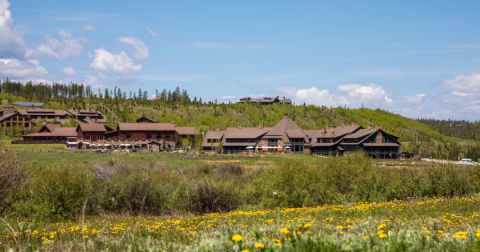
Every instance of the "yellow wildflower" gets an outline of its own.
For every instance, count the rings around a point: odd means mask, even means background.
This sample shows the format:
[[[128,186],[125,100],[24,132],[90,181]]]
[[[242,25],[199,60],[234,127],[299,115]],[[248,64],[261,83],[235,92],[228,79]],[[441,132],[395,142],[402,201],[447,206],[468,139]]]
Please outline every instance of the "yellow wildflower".
[[[304,228],[308,228],[312,226],[312,224],[308,223],[304,225]]]
[[[287,228],[283,228],[279,231],[282,233],[286,235],[290,232],[289,231]]]
[[[264,246],[264,244],[260,243],[256,243],[254,247],[257,248],[263,248]]]
[[[233,241],[239,242],[243,240],[243,237],[241,235],[237,234],[235,235],[233,235],[232,238]]]

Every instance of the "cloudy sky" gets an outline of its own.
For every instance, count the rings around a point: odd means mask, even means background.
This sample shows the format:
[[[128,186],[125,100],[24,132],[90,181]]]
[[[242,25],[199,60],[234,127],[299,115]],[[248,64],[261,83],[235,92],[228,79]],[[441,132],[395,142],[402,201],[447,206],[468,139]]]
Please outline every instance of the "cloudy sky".
[[[156,90],[172,90],[177,86],[188,91],[193,96],[200,96],[205,100],[236,101],[243,96],[286,96],[298,104],[334,106],[381,108],[413,118],[424,118],[480,120],[480,28],[479,1],[326,1],[269,1],[114,1],[52,1],[0,0],[0,79],[41,82],[73,82],[86,84],[99,88],[119,86],[124,91],[148,90],[151,96]]]

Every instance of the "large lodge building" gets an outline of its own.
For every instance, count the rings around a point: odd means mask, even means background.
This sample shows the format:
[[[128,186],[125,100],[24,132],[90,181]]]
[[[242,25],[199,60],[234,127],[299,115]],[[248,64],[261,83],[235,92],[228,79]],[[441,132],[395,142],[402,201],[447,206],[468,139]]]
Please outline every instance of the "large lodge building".
[[[228,128],[224,131],[220,131],[218,127],[213,131],[208,131],[201,148],[205,151],[216,151],[223,143],[223,153],[230,153],[243,152],[249,150],[253,151],[257,153],[267,151],[297,153],[307,153],[317,155],[329,156],[330,155],[341,156],[352,153],[358,150],[375,158],[397,159],[399,154],[399,148],[400,144],[397,137],[387,133],[381,129],[381,125],[376,125],[375,128],[370,125],[366,129],[353,122],[351,126],[347,126],[345,123],[338,127],[330,126],[323,130],[303,130],[286,114],[283,119],[276,125],[270,128],[264,127],[261,123],[258,128],[245,128],[240,124],[235,128]]]

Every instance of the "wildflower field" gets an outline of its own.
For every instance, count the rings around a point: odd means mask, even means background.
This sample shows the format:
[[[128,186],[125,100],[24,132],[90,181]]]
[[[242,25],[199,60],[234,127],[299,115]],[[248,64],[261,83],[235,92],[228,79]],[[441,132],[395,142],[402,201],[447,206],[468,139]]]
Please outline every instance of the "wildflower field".
[[[1,226],[0,250],[14,249],[29,251],[41,250],[100,251],[244,251],[421,251],[480,251],[480,218],[478,212],[480,208],[480,197],[473,195],[469,197],[453,198],[433,198],[403,201],[398,200],[376,203],[361,203],[341,205],[327,205],[309,208],[286,208],[257,211],[234,211],[222,214],[216,213],[194,216],[152,216],[124,217],[118,216],[88,217],[77,222],[70,221],[47,224],[34,222],[19,222],[15,220],[3,219]]]

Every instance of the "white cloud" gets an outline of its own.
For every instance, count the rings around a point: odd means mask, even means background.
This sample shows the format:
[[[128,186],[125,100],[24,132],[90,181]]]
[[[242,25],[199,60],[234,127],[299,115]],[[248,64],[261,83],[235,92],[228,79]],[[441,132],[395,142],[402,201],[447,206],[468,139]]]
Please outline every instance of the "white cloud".
[[[91,63],[90,66],[92,68],[97,72],[99,77],[106,78],[108,74],[117,74],[118,78],[117,79],[119,83],[124,84],[128,84],[134,82],[136,79],[135,74],[136,74],[142,71],[142,64],[135,64],[128,56],[125,52],[115,53],[113,54],[102,48],[101,49],[95,50],[95,54]]]
[[[419,94],[397,97],[387,93],[382,87],[374,84],[366,85],[351,84],[347,85],[341,85],[333,89],[339,92],[334,94],[329,90],[320,90],[315,87],[303,89],[290,87],[282,87],[276,88],[276,91],[284,94],[287,98],[291,98],[296,104],[301,104],[305,103],[319,106],[323,105],[329,107],[346,106],[350,108],[358,108],[363,107],[374,109],[378,108],[406,116],[412,118],[460,119],[475,120],[479,120],[478,115],[480,112],[480,94],[454,92],[447,94]]]
[[[23,58],[25,54],[25,42],[22,37],[23,33],[14,29],[12,25],[13,21],[11,13],[9,10],[10,3],[5,0],[0,0],[0,58]]]
[[[16,59],[0,59],[0,77],[5,78],[9,77],[10,80],[13,80],[25,82],[30,80],[40,82],[46,82],[46,78],[48,78],[49,74],[47,70],[41,66],[38,61],[34,60],[23,61]]]
[[[142,65],[138,64],[138,65],[133,62],[128,56],[125,52],[121,51],[120,53],[115,53],[113,54],[109,52],[102,48],[95,51],[94,59],[90,65],[91,68],[98,72],[112,73],[127,74],[132,74],[140,72],[142,69]]]
[[[148,30],[148,31],[151,37],[160,37],[162,36],[158,33],[152,30],[148,27],[145,28]]]
[[[68,67],[60,69],[63,70],[61,71],[68,75],[74,75],[75,73],[75,71],[73,67]]]
[[[473,92],[476,93],[480,93],[480,74],[470,74],[472,75],[464,76],[466,75],[461,75],[455,76],[455,79],[452,79],[446,80],[436,85],[439,86],[439,87],[469,93]]]
[[[64,40],[60,41],[58,39],[54,38],[49,35],[45,36],[45,42],[40,43],[36,48],[28,50],[26,56],[28,58],[44,57],[51,58],[63,61],[64,60],[75,57],[80,57],[84,47],[80,42],[88,42],[87,38],[80,37],[76,38],[71,34],[60,29],[57,33]]]
[[[137,63],[138,62],[145,60],[149,58],[149,50],[147,46],[142,42],[138,39],[131,36],[129,38],[125,37],[122,37],[118,38],[118,41],[122,42],[135,48],[136,50],[134,54],[134,59]]]
[[[369,84],[371,85],[364,86],[357,84],[350,84],[348,85],[341,85],[336,88],[340,91],[347,91],[350,97],[359,99],[360,100],[375,100],[382,99],[386,101],[387,102],[392,102],[392,99],[388,97],[388,96],[385,90],[380,86],[373,84]]]
[[[233,99],[238,97],[236,96],[234,96],[228,95],[221,98],[222,99]]]
[[[83,24],[82,26],[82,30],[83,29],[88,31],[97,30],[97,27],[93,25],[89,24]]]

